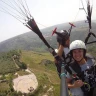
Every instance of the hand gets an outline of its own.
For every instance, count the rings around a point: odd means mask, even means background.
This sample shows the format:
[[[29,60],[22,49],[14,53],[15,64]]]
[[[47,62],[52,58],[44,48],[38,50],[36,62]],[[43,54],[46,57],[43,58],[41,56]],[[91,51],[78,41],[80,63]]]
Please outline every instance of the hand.
[[[63,39],[62,38],[59,42],[60,45],[65,46],[65,42],[67,42]]]
[[[76,81],[75,81],[73,85],[74,85],[75,89],[77,87],[79,87],[83,86],[84,82],[81,81],[83,80],[78,80]]]

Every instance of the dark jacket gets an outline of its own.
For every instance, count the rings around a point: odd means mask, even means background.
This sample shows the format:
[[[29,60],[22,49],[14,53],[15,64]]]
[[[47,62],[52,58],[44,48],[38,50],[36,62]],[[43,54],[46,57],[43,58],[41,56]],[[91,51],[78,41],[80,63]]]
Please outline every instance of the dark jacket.
[[[95,96],[95,95],[93,95],[93,93],[95,94],[96,92],[94,90],[95,87],[96,87],[96,64],[94,58],[91,55],[87,55],[85,58],[87,59],[91,59],[92,60],[93,66],[92,65],[90,69],[87,69],[85,71],[81,71],[81,68],[78,63],[75,61],[70,64],[71,68],[74,70],[79,78],[80,79],[84,82],[88,83],[90,85],[90,90],[89,91],[86,89],[88,86],[86,86],[85,85],[80,88],[82,89],[85,95],[84,96]],[[88,77],[88,81],[86,81],[85,76],[87,77],[84,73],[87,72],[87,74],[89,74],[89,75],[88,75],[89,77]],[[92,76],[90,74],[92,74]],[[90,76],[89,75],[90,75]]]

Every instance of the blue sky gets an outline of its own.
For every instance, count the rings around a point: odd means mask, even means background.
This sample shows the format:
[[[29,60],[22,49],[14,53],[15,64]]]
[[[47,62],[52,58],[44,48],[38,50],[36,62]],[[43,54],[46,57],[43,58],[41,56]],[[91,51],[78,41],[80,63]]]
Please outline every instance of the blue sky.
[[[81,7],[81,5],[80,0],[26,0],[28,6],[32,16],[33,16],[37,23],[39,27],[39,28],[43,29],[42,28],[48,27],[53,25],[62,23],[67,22],[72,22],[80,20],[86,20],[86,15],[84,11],[79,11],[79,7]],[[16,36],[20,34],[27,33],[25,32],[31,31],[20,22],[10,15],[0,12],[0,34],[1,32],[0,38],[0,42],[1,42],[9,38]],[[95,19],[96,21],[96,0],[90,0],[93,1],[93,8],[92,19]],[[86,9],[86,2],[84,2],[84,5]],[[41,26],[40,24],[44,25],[45,26]],[[82,0],[85,1],[87,0]],[[8,0],[6,1],[8,2]],[[77,14],[78,12],[78,16]],[[9,0],[10,1],[12,0]]]

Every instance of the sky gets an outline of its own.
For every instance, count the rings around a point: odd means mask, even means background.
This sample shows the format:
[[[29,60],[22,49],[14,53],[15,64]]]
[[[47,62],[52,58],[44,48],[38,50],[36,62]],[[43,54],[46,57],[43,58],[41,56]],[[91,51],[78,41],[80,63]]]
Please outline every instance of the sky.
[[[37,23],[37,24],[39,27],[41,29],[51,26],[62,23],[71,22],[82,20],[86,20],[86,15],[84,11],[85,10],[81,10],[80,12],[79,8],[81,7],[82,3],[81,4],[80,0],[26,0],[27,4],[31,14],[34,18]],[[10,15],[2,12],[0,10],[0,34],[1,32],[0,38],[0,42],[1,42],[8,39],[13,37],[30,31],[30,29],[29,29],[16,19]],[[96,0],[89,0],[92,1],[91,4],[93,1],[93,10],[92,17],[93,21],[95,19],[96,21]],[[86,2],[83,2],[85,8],[86,10]],[[8,2],[12,0],[3,0]],[[0,6],[4,6],[1,4],[0,4]],[[6,8],[5,6],[6,10],[9,10]],[[82,0],[85,1],[87,0]],[[0,2],[1,3],[1,0]]]

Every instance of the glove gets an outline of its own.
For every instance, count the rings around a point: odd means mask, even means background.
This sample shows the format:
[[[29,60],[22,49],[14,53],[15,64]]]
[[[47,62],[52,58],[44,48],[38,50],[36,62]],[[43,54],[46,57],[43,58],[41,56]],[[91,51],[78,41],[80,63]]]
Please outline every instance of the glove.
[[[57,42],[62,45],[65,46],[67,46],[65,44],[67,39],[69,38],[69,34],[64,32],[62,33],[58,33],[57,36]]]
[[[62,38],[60,38],[60,40],[58,42],[60,45],[65,46],[65,42],[67,42]]]

